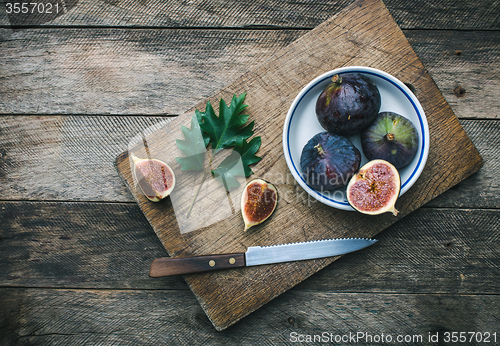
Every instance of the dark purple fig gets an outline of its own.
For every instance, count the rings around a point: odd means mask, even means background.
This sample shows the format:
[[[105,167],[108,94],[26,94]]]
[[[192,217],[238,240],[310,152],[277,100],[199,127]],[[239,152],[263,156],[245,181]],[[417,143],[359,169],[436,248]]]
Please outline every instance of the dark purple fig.
[[[362,74],[356,73],[348,73],[350,74],[334,75],[332,81],[323,91],[318,98],[316,104],[316,113],[318,120],[323,128],[332,133],[343,135],[350,135],[361,131],[373,122],[379,112],[381,102],[381,98],[377,87],[372,80]]]
[[[303,149],[300,160],[300,163],[304,178],[309,186],[317,190],[332,190],[339,187],[347,185],[350,179],[359,169],[361,160],[361,155],[358,149],[354,146],[350,140],[345,137],[327,132],[322,132],[310,139]]]
[[[362,132],[361,137],[362,150],[368,160],[381,159],[391,163],[398,169],[403,167],[410,163],[416,154],[418,147],[418,134],[416,129],[411,121],[398,114],[391,112],[382,112],[371,125]]]

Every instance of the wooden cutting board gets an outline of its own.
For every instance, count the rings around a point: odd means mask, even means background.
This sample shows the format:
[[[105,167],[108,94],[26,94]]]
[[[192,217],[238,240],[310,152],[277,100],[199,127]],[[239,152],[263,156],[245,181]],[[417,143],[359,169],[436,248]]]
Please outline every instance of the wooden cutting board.
[[[483,163],[480,155],[460,125],[458,120],[381,0],[361,0],[355,2],[339,13],[276,54],[274,59],[243,75],[237,80],[209,98],[214,107],[221,97],[229,101],[233,94],[247,93],[245,103],[249,105],[247,112],[255,122],[255,132],[262,137],[262,146],[257,154],[264,159],[253,167],[255,177],[267,179],[276,184],[281,196],[275,214],[261,226],[244,233],[241,216],[236,214],[208,227],[181,235],[169,198],[161,203],[152,203],[136,192],[131,174],[128,149],[116,159],[116,167],[170,256],[180,256],[230,252],[244,252],[248,246],[266,245],[340,237],[372,237],[400,219],[478,170]],[[427,114],[430,131],[430,151],[425,169],[417,182],[396,204],[400,212],[398,218],[391,215],[367,216],[352,212],[338,210],[300,197],[306,193],[292,180],[282,152],[282,130],[286,114],[295,96],[311,79],[331,69],[350,65],[363,65],[380,69],[415,87],[417,96]],[[337,259],[325,259],[273,265],[185,276],[187,282],[216,329],[223,330]],[[179,134],[181,123],[188,126],[194,108],[170,122],[165,128],[159,128],[143,138],[142,142],[130,149],[138,156],[169,160]],[[195,107],[203,111],[206,101]],[[275,177],[290,177],[278,181]]]

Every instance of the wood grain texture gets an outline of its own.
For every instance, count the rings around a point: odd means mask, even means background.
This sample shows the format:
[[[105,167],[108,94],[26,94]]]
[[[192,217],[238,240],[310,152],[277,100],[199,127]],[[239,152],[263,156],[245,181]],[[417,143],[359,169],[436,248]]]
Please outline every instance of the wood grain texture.
[[[162,245],[137,206],[133,204],[9,202],[0,203],[0,218],[3,222],[0,231],[0,286],[7,287],[104,289],[189,290],[182,277],[169,277],[155,279],[148,277],[148,269],[152,260],[167,255]],[[499,234],[500,210],[478,210],[421,208],[377,235],[378,243],[370,248],[345,256],[297,286],[300,290],[324,292],[393,293],[426,293],[495,294],[500,289],[497,277],[500,269]]]
[[[484,161],[483,167],[469,178],[452,187],[452,188],[425,205],[429,207],[454,207],[477,208],[494,208],[498,209],[500,206],[500,195],[496,192],[500,187],[500,181],[497,176],[497,173],[500,169],[500,163],[498,159],[500,156],[500,123],[497,119],[496,121],[461,121],[461,123],[468,134],[470,134],[473,142],[479,144],[482,148],[480,153]]]
[[[66,201],[70,200],[97,201],[131,201],[130,195],[117,175],[113,163],[114,158],[127,146],[137,140],[136,134],[148,128],[155,129],[156,124],[167,122],[170,118],[154,117],[119,117],[65,116],[15,117],[2,116],[0,120],[0,178],[2,199],[53,200]]]
[[[132,141],[136,134],[149,128],[153,129],[170,118],[130,116],[125,117],[111,116],[2,116],[0,120],[0,195],[2,200],[132,202],[133,198],[116,171],[112,163],[116,156]],[[498,174],[500,150],[500,122],[493,120],[462,120],[461,123],[484,159],[485,163],[480,171],[428,203],[427,206],[442,207],[494,208],[500,207],[500,178]]]
[[[3,307],[0,314],[0,343],[8,345],[58,344],[63,345],[116,344],[124,345],[145,344],[188,345],[256,345],[294,344],[292,337],[300,335],[345,334],[361,332],[374,335],[389,334],[395,339],[399,335],[420,335],[427,339],[429,333],[439,332],[441,342],[445,332],[459,331],[497,331],[499,302],[497,295],[415,294],[400,295],[394,294],[376,294],[368,295],[348,293],[292,291],[288,292],[237,324],[221,332],[215,331],[194,298],[189,291],[162,291],[39,289],[1,289]],[[397,345],[424,344],[415,340]],[[360,339],[360,344],[371,344]]]
[[[1,41],[0,48],[8,54],[0,63],[0,71],[3,86],[0,92],[0,113],[41,113],[82,114],[154,114],[158,115],[179,114],[201,101],[246,71],[255,67],[273,56],[276,51],[290,43],[305,32],[299,31],[269,31],[172,30],[66,29],[14,31],[7,39]]]
[[[0,114],[141,114],[146,115],[181,114],[249,70],[274,57],[276,52],[306,33],[306,30],[213,30],[105,29],[101,28],[79,29],[60,28],[56,29],[31,29],[12,32],[0,40],[3,58],[0,62],[0,73],[2,84],[0,91]],[[456,114],[465,118],[498,118],[500,105],[495,91],[499,86],[499,74],[500,32],[427,31],[411,30],[405,34]],[[334,62],[329,62],[321,72],[338,66]],[[465,90],[463,94],[453,92],[459,86]]]
[[[57,287],[100,288],[139,288],[188,289],[180,278],[165,278],[155,282],[148,277],[149,265],[154,258],[165,256],[165,251],[137,206],[118,204],[38,203],[13,202],[1,204],[0,215],[3,223],[0,232],[0,246],[3,266],[0,270],[1,286]]]
[[[377,217],[358,216],[354,220],[351,213],[332,209],[323,205],[303,203],[293,196],[289,199],[284,198],[272,218],[266,222],[266,226],[248,234],[243,234],[241,218],[237,215],[196,232],[180,234],[169,202],[152,205],[136,193],[130,173],[128,152],[117,157],[117,167],[161,241],[171,256],[198,255],[219,252],[240,252],[250,245],[267,245],[316,239],[349,236],[371,237],[479,169],[483,161],[461,127],[457,119],[389,13],[380,1],[357,1],[341,13],[325,22],[278,53],[273,60],[246,74],[211,97],[212,105],[220,98],[228,99],[234,94],[248,93],[246,102],[253,106],[247,110],[256,120],[255,130],[262,138],[263,144],[259,152],[263,159],[254,169],[256,175],[273,182],[279,177],[285,177],[288,171],[281,153],[281,129],[289,104],[304,84],[335,61],[335,66],[352,65],[365,65],[378,68],[414,85],[428,118],[431,140],[428,164],[416,184],[400,199],[399,208],[401,217],[397,218],[385,215]],[[186,280],[213,324],[219,330],[226,328],[335,260],[325,259],[245,269],[237,272],[212,273],[186,276]],[[139,146],[130,150],[140,157],[151,156],[162,160],[166,151],[172,152],[179,125],[189,123],[192,111],[173,119],[169,127],[157,131],[147,137],[148,153]],[[283,194],[291,186],[277,183]],[[293,215],[302,215],[300,220]],[[431,163],[440,162],[439,166]]]
[[[409,41],[432,76],[439,88],[458,117],[500,119],[500,99],[496,95],[495,90],[500,90],[500,32],[496,31],[488,35],[482,35],[478,33],[455,31],[437,32],[433,34],[423,31],[413,31],[405,33]],[[484,76],[481,71],[487,62],[491,63],[492,69],[488,69],[488,76]]]
[[[116,0],[66,0],[66,13],[61,12],[58,16],[20,15],[0,18],[0,25],[34,25],[67,26],[112,26],[129,27],[133,26],[152,27],[199,27],[244,28],[252,27],[313,28],[353,2],[352,0],[292,1],[260,0],[251,2],[241,1],[218,0],[209,2],[172,0],[164,1]],[[469,30],[499,29],[498,15],[500,8],[498,2],[493,0],[463,1],[440,0],[431,2],[420,0],[410,2],[402,0],[386,0],[385,4],[399,26],[406,29],[438,29],[443,28]]]
[[[245,267],[245,253],[234,253],[232,254],[213,254],[198,256],[179,258],[181,257],[171,258],[173,257],[156,258],[151,264],[149,276],[156,277],[183,275],[220,270],[225,269]]]

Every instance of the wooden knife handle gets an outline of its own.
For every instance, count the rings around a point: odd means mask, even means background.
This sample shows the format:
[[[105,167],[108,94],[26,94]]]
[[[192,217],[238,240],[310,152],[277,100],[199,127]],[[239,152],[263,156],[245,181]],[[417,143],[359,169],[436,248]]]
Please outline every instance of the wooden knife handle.
[[[158,277],[174,275],[179,275],[202,272],[218,270],[222,269],[244,267],[245,265],[245,253],[233,253],[231,254],[208,255],[179,258],[159,258],[154,260],[151,264],[149,276],[154,277]]]

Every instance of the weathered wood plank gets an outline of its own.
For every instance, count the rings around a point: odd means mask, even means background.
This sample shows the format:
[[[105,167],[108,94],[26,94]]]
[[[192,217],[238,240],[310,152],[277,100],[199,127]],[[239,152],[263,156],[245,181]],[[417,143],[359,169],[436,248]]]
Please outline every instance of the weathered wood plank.
[[[189,289],[181,277],[148,278],[148,269],[152,259],[166,256],[165,250],[137,206],[132,204],[0,202],[0,238],[0,286],[7,287],[107,288],[122,289]],[[345,256],[298,286],[299,289],[321,291],[346,292],[493,294],[499,292],[500,253],[499,242],[500,210],[468,210],[424,208],[410,215],[377,236],[379,243],[365,250]]]
[[[148,276],[150,262],[155,258],[164,257],[166,253],[139,208],[132,204],[56,203],[35,203],[16,202],[12,203],[1,203],[0,216],[2,223],[0,231],[0,244],[2,263],[0,270],[0,286],[54,287],[153,288],[187,288],[181,277],[163,278],[157,281]]]
[[[271,57],[278,49],[284,47],[305,32],[298,31],[268,31],[172,30],[125,30],[103,29],[94,30],[64,29],[14,31],[10,38],[0,43],[0,48],[5,55],[0,64],[0,74],[3,86],[0,92],[0,113],[68,113],[99,114],[103,113],[126,114],[179,114],[188,109],[245,72]]]
[[[0,114],[180,114],[241,75],[273,57],[276,52],[307,32],[300,30],[216,30],[58,29],[31,29],[6,33],[0,42],[3,58],[0,62],[0,78],[2,85],[0,92]],[[406,35],[457,115],[466,118],[499,118],[500,100],[494,95],[499,86],[498,58],[500,51],[500,32],[424,31],[405,31]]]
[[[449,295],[407,294],[403,295],[314,292],[291,290],[226,330],[217,333],[189,291],[82,290],[12,289],[1,288],[3,306],[0,315],[0,343],[8,345],[58,344],[63,345],[112,344],[218,345],[225,344],[256,345],[294,344],[299,341],[309,342],[322,340],[306,340],[302,338],[328,336],[324,343],[347,344],[346,339],[335,342],[335,336],[363,333],[355,342],[361,344],[393,344],[404,345],[429,344],[429,334],[439,333],[440,345],[444,339],[444,333],[465,331],[498,333],[498,318],[499,300],[496,295]],[[382,333],[386,336],[385,343],[369,341],[368,335],[381,337]],[[410,337],[405,341],[397,342],[398,335]],[[387,342],[389,335],[392,342]]]
[[[0,118],[0,195],[2,199],[54,200],[107,201],[132,201],[132,198],[117,174],[113,163],[116,156],[126,148],[131,140],[141,131],[169,119],[157,117],[98,117],[76,116],[10,117],[4,116]]]
[[[495,91],[500,90],[500,32],[493,32],[489,35],[480,35],[476,32],[441,31],[437,33],[422,31],[410,31],[405,33],[411,45],[417,53],[455,113],[460,118],[500,118],[500,99]],[[492,67],[485,69],[486,65]]]
[[[176,0],[160,1],[156,0],[147,2],[134,0],[111,1],[101,0],[68,0],[64,2],[51,0],[52,4],[59,3],[60,9],[59,15],[51,14],[47,15],[23,14],[0,17],[0,25],[39,25],[62,26],[135,26],[180,28],[185,27],[208,27],[231,28],[256,27],[313,28],[354,1],[351,0],[303,1],[288,1],[262,0],[249,2],[222,0],[206,2],[196,1],[187,2]],[[408,2],[403,0],[385,0],[385,4],[397,23],[404,29],[460,29],[464,30],[499,29],[498,15],[500,8],[498,2],[493,0],[467,1],[459,1],[443,0],[430,2],[422,0]]]
[[[500,208],[500,180],[497,173],[500,169],[500,162],[498,158],[500,157],[500,123],[498,120],[492,121],[484,121],[462,120],[461,124],[464,128],[472,140],[479,149],[484,161],[483,167],[476,173],[428,203],[426,206],[431,207],[452,207],[475,208]]]
[[[113,165],[114,158],[127,147],[131,139],[142,130],[168,120],[169,118],[152,117],[46,116],[1,116],[0,121],[0,200],[34,200],[132,202],[133,198],[120,179]],[[480,152],[485,162],[480,171],[428,204],[435,207],[498,208],[500,204],[500,179],[498,174],[500,149],[500,122],[493,120],[462,120],[461,123]]]

